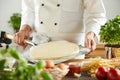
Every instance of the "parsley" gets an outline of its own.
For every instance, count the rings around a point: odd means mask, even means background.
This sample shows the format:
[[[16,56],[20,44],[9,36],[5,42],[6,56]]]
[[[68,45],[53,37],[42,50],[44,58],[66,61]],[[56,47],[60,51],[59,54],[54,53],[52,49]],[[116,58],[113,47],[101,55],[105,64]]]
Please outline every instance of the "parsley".
[[[103,25],[101,27],[99,35],[100,35],[101,42],[105,43],[109,45],[117,45],[118,44],[119,46],[120,42],[120,16],[119,15],[115,17],[116,18],[111,19]]]

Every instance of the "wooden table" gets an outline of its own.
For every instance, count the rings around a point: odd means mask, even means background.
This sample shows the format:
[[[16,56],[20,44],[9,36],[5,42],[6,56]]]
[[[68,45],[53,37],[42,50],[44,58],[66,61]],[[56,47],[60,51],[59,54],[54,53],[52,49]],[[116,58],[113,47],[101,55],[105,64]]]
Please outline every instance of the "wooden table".
[[[78,78],[72,77],[65,77],[61,80],[98,80],[95,78],[84,76],[82,76]]]
[[[105,57],[106,56],[105,47],[104,49],[104,44],[99,44],[96,46],[96,50],[92,52],[91,53],[86,55],[86,56],[93,57],[100,56],[101,57]]]
[[[67,77],[67,76],[62,79],[63,80],[98,80],[94,77],[92,77],[88,76],[88,74],[84,72],[82,72],[81,75],[81,77],[76,78],[78,77]]]
[[[76,78],[78,77],[67,77],[67,76],[62,79],[63,80],[98,80],[94,77],[90,77],[87,73],[88,72],[81,72],[81,77]],[[69,60],[63,63],[77,62],[79,62],[87,60],[88,59],[73,59]]]

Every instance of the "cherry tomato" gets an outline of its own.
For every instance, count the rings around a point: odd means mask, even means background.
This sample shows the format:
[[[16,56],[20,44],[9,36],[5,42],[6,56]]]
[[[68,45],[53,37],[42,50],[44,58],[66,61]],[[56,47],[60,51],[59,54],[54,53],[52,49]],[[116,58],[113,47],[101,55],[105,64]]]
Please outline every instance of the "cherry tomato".
[[[68,76],[74,76],[75,73],[80,74],[80,66],[74,65],[75,64],[70,64],[69,67],[69,71],[67,75]]]
[[[99,69],[96,70],[96,74],[95,75],[98,80],[107,80],[107,69],[104,67],[101,66],[97,68]]]
[[[107,76],[108,80],[120,80],[120,71],[114,68],[110,67],[108,71]]]

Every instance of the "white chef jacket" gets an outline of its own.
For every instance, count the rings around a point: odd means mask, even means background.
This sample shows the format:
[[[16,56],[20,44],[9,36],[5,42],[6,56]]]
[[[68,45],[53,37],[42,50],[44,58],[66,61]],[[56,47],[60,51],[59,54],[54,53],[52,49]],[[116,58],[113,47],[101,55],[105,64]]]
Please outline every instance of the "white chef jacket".
[[[26,24],[30,25],[31,28],[34,29],[35,32],[39,34],[44,34],[51,38],[51,39],[56,40],[62,39],[77,43],[78,44],[84,44],[84,42],[85,34],[86,34],[91,31],[95,33],[98,38],[99,38],[98,33],[99,35],[100,25],[104,24],[106,20],[105,17],[106,14],[104,6],[102,0],[22,0],[22,17],[21,28],[22,26],[22,25]],[[37,38],[36,36],[35,38]],[[34,39],[34,36],[33,37]]]
[[[53,39],[63,39],[74,42],[79,44],[83,44],[84,40],[84,37],[86,33],[91,31],[95,33],[98,38],[98,33],[99,35],[100,25],[104,24],[106,20],[105,19],[105,11],[104,6],[102,0],[22,0],[22,19],[21,26],[25,24],[27,24],[31,26],[38,34],[45,34]],[[84,17],[84,14],[86,14],[86,17]],[[84,19],[85,18],[87,19]]]

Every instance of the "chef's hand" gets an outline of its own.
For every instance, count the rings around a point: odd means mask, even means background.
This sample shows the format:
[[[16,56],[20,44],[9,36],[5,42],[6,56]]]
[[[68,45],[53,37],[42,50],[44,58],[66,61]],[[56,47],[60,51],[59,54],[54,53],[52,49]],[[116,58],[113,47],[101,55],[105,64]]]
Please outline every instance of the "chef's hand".
[[[24,41],[25,40],[29,39],[30,38],[30,34],[31,30],[30,26],[25,24],[25,26],[24,24],[22,28],[19,32],[15,33],[14,38],[14,42],[23,47],[24,48],[27,46]]]
[[[91,32],[87,33],[87,34],[85,38],[85,44],[84,42],[85,46],[86,47],[90,49],[92,50],[90,51],[94,51],[96,48],[96,43],[94,37],[95,39],[95,35],[94,32]]]

